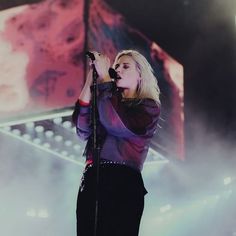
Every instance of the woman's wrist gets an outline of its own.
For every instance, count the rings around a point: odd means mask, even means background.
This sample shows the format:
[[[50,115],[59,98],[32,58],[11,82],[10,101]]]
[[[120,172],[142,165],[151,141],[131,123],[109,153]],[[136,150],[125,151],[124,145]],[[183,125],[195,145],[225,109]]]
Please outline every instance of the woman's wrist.
[[[78,100],[80,105],[83,106],[88,106],[90,103],[90,101],[87,101],[80,99]]]
[[[108,73],[107,75],[106,75],[99,79],[99,83],[111,82],[111,79]]]

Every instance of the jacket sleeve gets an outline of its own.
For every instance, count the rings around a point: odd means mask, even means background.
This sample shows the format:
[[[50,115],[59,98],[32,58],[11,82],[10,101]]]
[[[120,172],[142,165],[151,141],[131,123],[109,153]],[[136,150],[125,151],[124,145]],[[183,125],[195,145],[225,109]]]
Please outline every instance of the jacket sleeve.
[[[73,123],[74,123],[76,127],[76,131],[79,137],[83,140],[87,140],[91,133],[91,129],[90,114],[90,107],[89,103],[88,105],[83,104],[78,100],[75,105],[75,108],[73,113],[72,116]]]
[[[106,128],[107,132],[113,135],[121,137],[143,136],[152,137],[156,129],[157,125],[158,118],[160,113],[160,109],[154,100],[150,99],[144,99],[140,102],[129,108],[121,101],[121,96],[117,93],[115,93],[111,82],[107,82],[105,83],[99,84],[98,89],[99,93],[98,104],[98,110],[100,121],[105,128]]]

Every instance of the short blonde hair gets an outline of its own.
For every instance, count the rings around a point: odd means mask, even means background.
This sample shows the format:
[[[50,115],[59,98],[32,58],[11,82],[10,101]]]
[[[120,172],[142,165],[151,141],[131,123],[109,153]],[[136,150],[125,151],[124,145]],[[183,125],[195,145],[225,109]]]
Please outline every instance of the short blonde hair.
[[[136,63],[136,65],[140,73],[141,80],[140,81],[137,90],[137,98],[149,98],[153,99],[156,103],[160,105],[160,91],[157,80],[153,73],[153,70],[151,66],[145,57],[137,51],[135,50],[124,50],[120,52],[119,52],[116,57],[113,66],[116,65],[119,58],[125,55],[128,56],[132,57],[132,58]]]

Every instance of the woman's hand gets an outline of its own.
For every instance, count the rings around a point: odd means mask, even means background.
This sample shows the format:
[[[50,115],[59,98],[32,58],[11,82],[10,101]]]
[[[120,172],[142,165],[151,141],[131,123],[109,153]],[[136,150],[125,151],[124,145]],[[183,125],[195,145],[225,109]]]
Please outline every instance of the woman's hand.
[[[90,70],[87,75],[87,77],[83,88],[80,94],[79,99],[80,100],[85,103],[89,103],[91,99],[91,92],[90,87],[92,84],[92,70]]]
[[[105,55],[103,55],[97,52],[93,52],[95,57],[95,59],[94,64],[98,74],[99,78],[98,78],[99,80],[104,82],[105,81],[110,81],[111,79],[108,72],[110,67],[110,59]]]
[[[105,82],[111,81],[111,79],[108,72],[110,67],[110,60],[108,57],[97,52],[91,52],[94,54],[95,58],[94,64],[98,74],[98,79],[100,83]],[[93,77],[92,73],[92,69],[90,69],[88,73],[86,81],[84,86],[78,99],[86,103],[89,103],[91,99],[91,93],[90,86],[92,85]]]

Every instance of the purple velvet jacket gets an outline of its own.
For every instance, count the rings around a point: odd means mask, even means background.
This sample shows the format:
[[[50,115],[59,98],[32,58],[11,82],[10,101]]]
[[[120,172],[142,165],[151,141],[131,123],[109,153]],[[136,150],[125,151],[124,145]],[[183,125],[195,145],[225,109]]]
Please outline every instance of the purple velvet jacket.
[[[135,169],[141,171],[148,152],[150,141],[156,129],[159,115],[160,113],[160,108],[154,100],[148,98],[146,99],[123,99],[121,95],[121,91],[117,88],[113,82],[107,82],[98,84],[98,95],[97,106],[99,118],[98,131],[98,141],[101,147],[100,158],[122,163]],[[77,133],[80,138],[84,140],[88,140],[85,152],[84,154],[87,160],[93,159],[92,155],[91,134],[92,134],[90,114],[91,109],[89,105],[82,105],[77,101],[74,112],[72,116],[74,122],[76,126]]]

